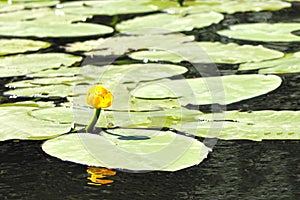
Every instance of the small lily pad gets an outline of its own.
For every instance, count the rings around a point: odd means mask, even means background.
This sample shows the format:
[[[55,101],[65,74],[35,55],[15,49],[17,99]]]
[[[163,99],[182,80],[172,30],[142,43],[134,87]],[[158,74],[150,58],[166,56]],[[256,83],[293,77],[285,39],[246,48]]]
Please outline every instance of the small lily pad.
[[[291,73],[296,73],[300,72],[300,65],[299,61],[300,57],[300,52],[292,54],[287,54],[285,57],[277,59],[260,62],[246,63],[243,64],[239,66],[239,70],[252,70],[259,69],[259,73],[262,74],[272,74]]]
[[[184,7],[170,7],[163,10],[167,11],[168,13],[187,14],[191,14],[207,12],[214,11],[216,12],[232,14],[238,12],[247,12],[252,11],[257,12],[265,10],[278,10],[289,7],[292,5],[290,3],[284,2],[277,0],[270,0],[266,1],[256,0],[249,1],[239,0],[231,1],[233,0],[219,0],[205,1],[201,0],[203,1],[190,1],[192,2],[186,1],[186,2]]]
[[[79,13],[87,15],[108,15],[113,16],[111,15],[128,14],[141,13],[157,11],[159,9],[163,7],[161,6],[156,6],[158,5],[152,3],[152,0],[140,0],[136,1],[120,0],[116,0],[112,1],[81,1],[65,2],[57,6],[59,10],[65,13],[72,14],[77,14]],[[162,5],[164,4],[159,4]]]
[[[105,39],[101,38],[97,40],[90,40],[83,42],[78,42],[72,43],[67,45],[66,49],[71,52],[78,51],[90,51],[85,54],[100,55],[122,55],[129,51],[135,50],[146,49],[171,49],[177,46],[179,46],[186,42],[190,42],[194,40],[194,37],[188,36],[181,34],[170,34],[166,35],[150,35],[130,36],[126,36],[110,37]]]
[[[51,44],[46,42],[30,40],[20,39],[0,39],[0,46],[2,47],[0,51],[0,55],[12,54],[17,53],[21,53],[29,51],[34,51],[45,48],[49,47]]]
[[[184,127],[185,130],[181,130],[187,132],[194,131],[194,127],[198,126],[197,132],[196,136],[207,137],[211,137],[228,140],[244,140],[242,139],[259,141],[264,140],[299,140],[300,138],[299,126],[300,122],[300,112],[296,111],[279,111],[263,110],[261,111],[244,112],[234,111],[229,111],[225,112],[225,120],[213,121],[210,114],[200,114],[198,119],[202,119],[202,121],[194,122],[188,122]],[[218,131],[214,130],[218,127],[222,127],[222,129],[218,128]]]
[[[221,30],[217,32],[219,34],[227,37],[236,39],[256,41],[273,42],[295,42],[300,41],[300,37],[297,36],[291,33],[292,32],[298,30],[300,30],[300,23],[276,23],[272,24],[266,23],[253,23],[249,24],[243,24],[233,25],[229,27],[229,30]]]
[[[191,104],[202,105],[215,103],[224,104],[228,104],[251,98],[267,93],[279,87],[281,83],[281,78],[274,75],[265,76],[267,75],[258,75],[254,74],[252,75],[233,75],[217,77],[199,78],[179,80],[164,80],[151,83],[147,83],[138,87],[130,93],[135,97],[146,99],[155,99],[178,98],[182,105]]]
[[[53,0],[38,0],[34,1],[18,0],[11,0],[11,4],[10,5],[9,0],[1,0],[0,3],[0,12],[8,12],[20,10],[27,8],[36,8],[48,6],[52,6],[58,3],[59,3],[59,1]]]
[[[49,69],[32,73],[27,74],[26,76],[29,77],[71,77],[80,74],[80,67],[61,67],[59,68]]]
[[[37,37],[48,37],[52,38],[61,37],[78,37],[98,35],[103,35],[108,34],[113,32],[112,28],[104,25],[87,23],[82,23],[89,17],[81,15],[69,15],[62,13],[56,12],[51,9],[47,8],[31,10],[23,10],[15,12],[4,13],[0,14],[0,35],[7,36],[26,37],[30,36]]]
[[[149,15],[141,17],[137,17],[133,19],[122,22],[116,26],[116,29],[122,33],[129,34],[147,35],[148,34],[158,34],[171,33],[183,31],[191,31],[195,28],[201,28],[206,27],[214,23],[218,23],[224,18],[222,14],[214,12],[207,13],[203,13],[191,15],[184,16],[175,14],[170,14],[162,13]]]
[[[265,48],[260,45],[256,46],[250,45],[239,45],[234,43],[224,44],[217,42],[198,42],[203,51],[207,53],[211,60],[211,62],[218,63],[223,63],[234,64],[248,62],[257,62],[259,61],[273,59],[281,57],[285,54],[281,52]],[[179,56],[181,55],[175,54],[175,49],[170,49],[170,51],[161,51],[157,50],[149,51],[140,51],[129,54],[130,57],[134,59],[143,60],[162,61],[179,62],[185,60],[184,56]],[[207,58],[201,61],[200,55],[196,60],[188,60],[191,62],[207,62]],[[187,47],[185,51],[190,51]],[[184,45],[180,47],[183,50]]]
[[[103,132],[103,136],[86,133],[71,134],[62,136],[46,141],[42,147],[45,152],[52,156],[57,157],[65,161],[69,161],[86,165],[140,171],[158,170],[163,171],[174,171],[189,167],[198,164],[206,158],[208,153],[210,150],[200,142],[192,138],[176,134],[172,132],[167,132],[150,130],[128,129],[120,129],[116,130],[110,130],[109,134]]]
[[[64,124],[54,123],[49,121],[39,120],[29,115],[29,113],[37,108],[36,104],[35,102],[31,103],[27,102],[22,104],[12,104],[6,105],[4,104],[0,106],[0,121],[4,123],[0,130],[0,141],[12,139],[40,140],[55,137],[62,134],[69,132],[73,124]],[[42,109],[48,109],[47,108],[39,108]],[[41,104],[42,106],[46,105]],[[21,119],[23,120],[16,120]]]
[[[70,66],[77,62],[81,61],[82,58],[78,56],[74,56],[69,54],[59,53],[38,53],[36,54],[16,55],[12,56],[0,57],[0,77],[23,76],[27,74],[45,70],[53,68],[58,68],[62,66]]]

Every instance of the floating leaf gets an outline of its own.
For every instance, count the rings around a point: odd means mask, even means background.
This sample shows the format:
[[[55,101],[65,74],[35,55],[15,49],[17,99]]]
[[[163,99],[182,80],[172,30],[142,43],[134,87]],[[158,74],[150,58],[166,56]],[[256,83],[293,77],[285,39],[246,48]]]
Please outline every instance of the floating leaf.
[[[73,134],[61,136],[47,141],[43,144],[42,148],[46,153],[64,160],[92,166],[98,166],[112,168],[118,168],[137,171],[153,170],[170,171],[174,171],[198,164],[207,156],[209,149],[200,142],[192,138],[176,134],[172,132],[167,132],[148,130],[124,129],[119,129],[117,130],[110,130],[110,135],[103,132],[103,136],[86,133]]]
[[[200,122],[187,122],[182,131],[190,132],[195,130],[194,126],[197,126],[197,136],[206,137],[214,137],[222,139],[230,140],[243,139],[259,141],[264,140],[299,140],[300,138],[299,126],[300,112],[296,111],[275,111],[267,110],[265,111],[255,111],[249,112],[229,111],[225,112],[226,118],[218,121],[212,121],[215,120],[219,120],[216,118],[212,119],[211,114],[200,114],[198,118],[203,120]],[[222,126],[222,129],[218,128]]]
[[[61,98],[74,95],[73,90],[74,90],[74,86],[64,85],[59,84],[57,85],[53,85],[36,87],[32,87],[15,89],[4,92],[4,95],[8,96],[27,97],[50,98],[48,97],[61,97]]]
[[[300,52],[292,54],[287,54],[285,57],[277,59],[267,61],[259,62],[247,63],[240,65],[239,70],[252,70],[259,69],[259,73],[262,74],[267,74],[274,73],[272,74],[291,73],[296,73],[300,72],[300,65],[299,61],[300,57]]]
[[[191,14],[207,12],[214,11],[216,12],[232,14],[238,12],[247,12],[252,11],[257,12],[265,10],[278,10],[289,7],[292,5],[290,3],[284,2],[277,0],[271,0],[265,1],[257,0],[251,1],[237,0],[234,1],[230,0],[213,0],[211,1],[186,1],[184,7],[170,7],[165,9],[168,13],[187,14]]]
[[[26,76],[29,77],[71,77],[80,74],[80,67],[59,67],[61,68],[49,69],[32,73],[27,74]]]
[[[62,66],[70,66],[77,62],[81,61],[82,58],[78,56],[74,56],[69,54],[59,53],[39,53],[35,54],[29,54],[9,56],[4,57],[0,57],[0,77],[22,76],[27,74],[45,70],[53,68],[58,68]]]
[[[1,0],[0,3],[0,12],[7,12],[19,10],[27,8],[35,8],[48,6],[52,6],[58,3],[59,3],[59,1],[53,0],[38,0],[34,1],[18,0],[12,0],[12,2],[10,5],[8,0]]]
[[[214,23],[218,23],[223,19],[223,15],[219,13],[213,12],[203,13],[185,16],[173,14],[174,15],[164,13],[154,14],[141,17],[137,17],[133,19],[122,22],[116,26],[116,29],[122,33],[131,34],[156,34],[171,33],[183,31],[191,31],[195,28],[200,28],[208,26]]]
[[[77,15],[66,15],[62,13],[58,13],[53,11],[52,9],[44,8],[45,9],[28,10],[24,10],[16,12],[12,12],[0,14],[0,35],[6,36],[29,37],[27,36],[42,37],[79,37],[95,35],[101,35],[108,34],[113,32],[113,28],[106,26],[97,24],[85,23],[74,23],[80,21],[86,21],[87,16]]]
[[[56,85],[60,84],[69,85],[76,85],[76,84],[88,82],[89,81],[85,78],[79,76],[76,76],[72,77],[59,77],[43,78],[39,78],[35,79],[12,82],[8,84],[6,84],[6,87],[20,88],[21,87],[36,87],[50,85]]]
[[[0,106],[0,120],[3,124],[0,128],[0,141],[12,139],[23,139],[38,140],[43,139],[52,138],[67,132],[72,128],[72,124],[62,124],[54,123],[49,121],[39,120],[29,115],[30,112],[36,109],[38,104],[34,102],[29,102],[21,104],[12,104],[4,105],[6,104]],[[44,102],[41,106],[45,106]],[[42,109],[48,109],[46,108],[39,108]],[[23,120],[17,120],[21,118]]]
[[[234,43],[224,44],[217,42],[199,42],[200,47],[206,52],[211,59],[212,62],[219,63],[226,63],[233,64],[247,62],[255,62],[277,58],[282,57],[284,54],[280,52],[273,50],[265,48],[260,45],[256,46],[250,45],[239,45]],[[177,52],[173,49],[170,49],[170,51],[161,51],[157,50],[151,51],[140,51],[131,53],[129,56],[134,59],[143,60],[152,60],[157,61],[159,60],[175,62],[179,62],[185,60],[184,56],[181,56],[174,53]],[[202,61],[200,56],[195,60],[188,60],[191,62],[207,62],[206,58]],[[186,48],[187,53],[190,48]],[[183,50],[184,45],[180,47]]]
[[[178,98],[182,105],[191,104],[210,104],[215,103],[224,104],[228,104],[255,97],[269,92],[280,86],[281,82],[281,78],[274,75],[265,76],[267,75],[258,75],[254,74],[252,75],[233,75],[217,77],[201,78],[178,80],[167,80],[159,81],[142,85],[133,90],[131,94],[137,98],[152,99]]]
[[[59,10],[65,13],[75,14],[82,13],[80,14],[91,15],[111,15],[127,14],[142,13],[156,11],[161,8],[165,7],[167,6],[163,6],[164,4],[160,4],[161,6],[156,6],[155,1],[147,0],[130,0],[132,1],[124,0],[116,0],[112,1],[79,1],[67,2],[63,3],[58,6]],[[165,5],[169,5],[166,1]]]
[[[17,53],[21,53],[29,51],[35,51],[40,49],[49,47],[50,45],[50,43],[39,41],[30,40],[20,39],[0,39],[0,46],[2,47],[0,51],[0,55],[12,54]]]
[[[276,23],[272,24],[264,23],[253,23],[249,24],[243,24],[233,25],[229,27],[229,30],[223,30],[216,32],[219,34],[231,38],[245,40],[259,41],[270,42],[293,42],[300,41],[300,37],[297,36],[291,33],[292,32],[298,30],[300,30],[300,23]]]
[[[190,42],[194,40],[194,37],[188,36],[181,34],[170,34],[168,35],[152,35],[130,36],[126,36],[110,37],[105,39],[101,38],[97,40],[90,40],[83,42],[78,42],[72,43],[67,45],[66,49],[71,52],[78,51],[93,51],[86,54],[99,55],[122,55],[129,51],[133,50],[146,49],[171,49],[177,46],[179,46],[186,42]]]

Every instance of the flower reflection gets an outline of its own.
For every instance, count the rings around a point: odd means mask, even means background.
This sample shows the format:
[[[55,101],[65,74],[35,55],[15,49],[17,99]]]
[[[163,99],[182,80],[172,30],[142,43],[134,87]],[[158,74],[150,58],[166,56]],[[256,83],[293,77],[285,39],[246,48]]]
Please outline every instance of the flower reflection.
[[[88,179],[91,181],[87,183],[90,185],[94,185],[99,186],[104,185],[108,185],[114,182],[114,180],[108,179],[102,179],[105,178],[108,176],[112,176],[116,175],[116,171],[114,171],[110,169],[97,167],[93,167],[89,166],[87,170],[87,174],[88,172],[91,176],[86,179]]]

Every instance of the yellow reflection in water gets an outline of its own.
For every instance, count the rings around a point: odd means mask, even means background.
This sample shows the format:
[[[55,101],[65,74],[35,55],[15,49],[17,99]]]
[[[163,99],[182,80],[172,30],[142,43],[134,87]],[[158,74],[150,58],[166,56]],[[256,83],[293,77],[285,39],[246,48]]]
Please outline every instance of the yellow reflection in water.
[[[106,168],[94,167],[89,166],[87,170],[87,174],[88,172],[91,176],[86,179],[88,179],[91,181],[87,183],[90,185],[94,185],[99,186],[104,185],[108,185],[114,182],[113,180],[109,179],[102,179],[105,178],[108,176],[112,176],[116,175],[116,171],[114,171],[110,169]]]

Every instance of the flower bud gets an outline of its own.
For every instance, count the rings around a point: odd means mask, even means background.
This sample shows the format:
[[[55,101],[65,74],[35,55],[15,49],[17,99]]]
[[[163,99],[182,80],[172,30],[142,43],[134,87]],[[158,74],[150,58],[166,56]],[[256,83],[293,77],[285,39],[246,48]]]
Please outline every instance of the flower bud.
[[[87,94],[86,100],[87,104],[91,105],[93,107],[98,109],[100,108],[104,108],[108,107],[112,104],[113,96],[107,89],[102,86],[98,85],[95,85],[90,88]]]

